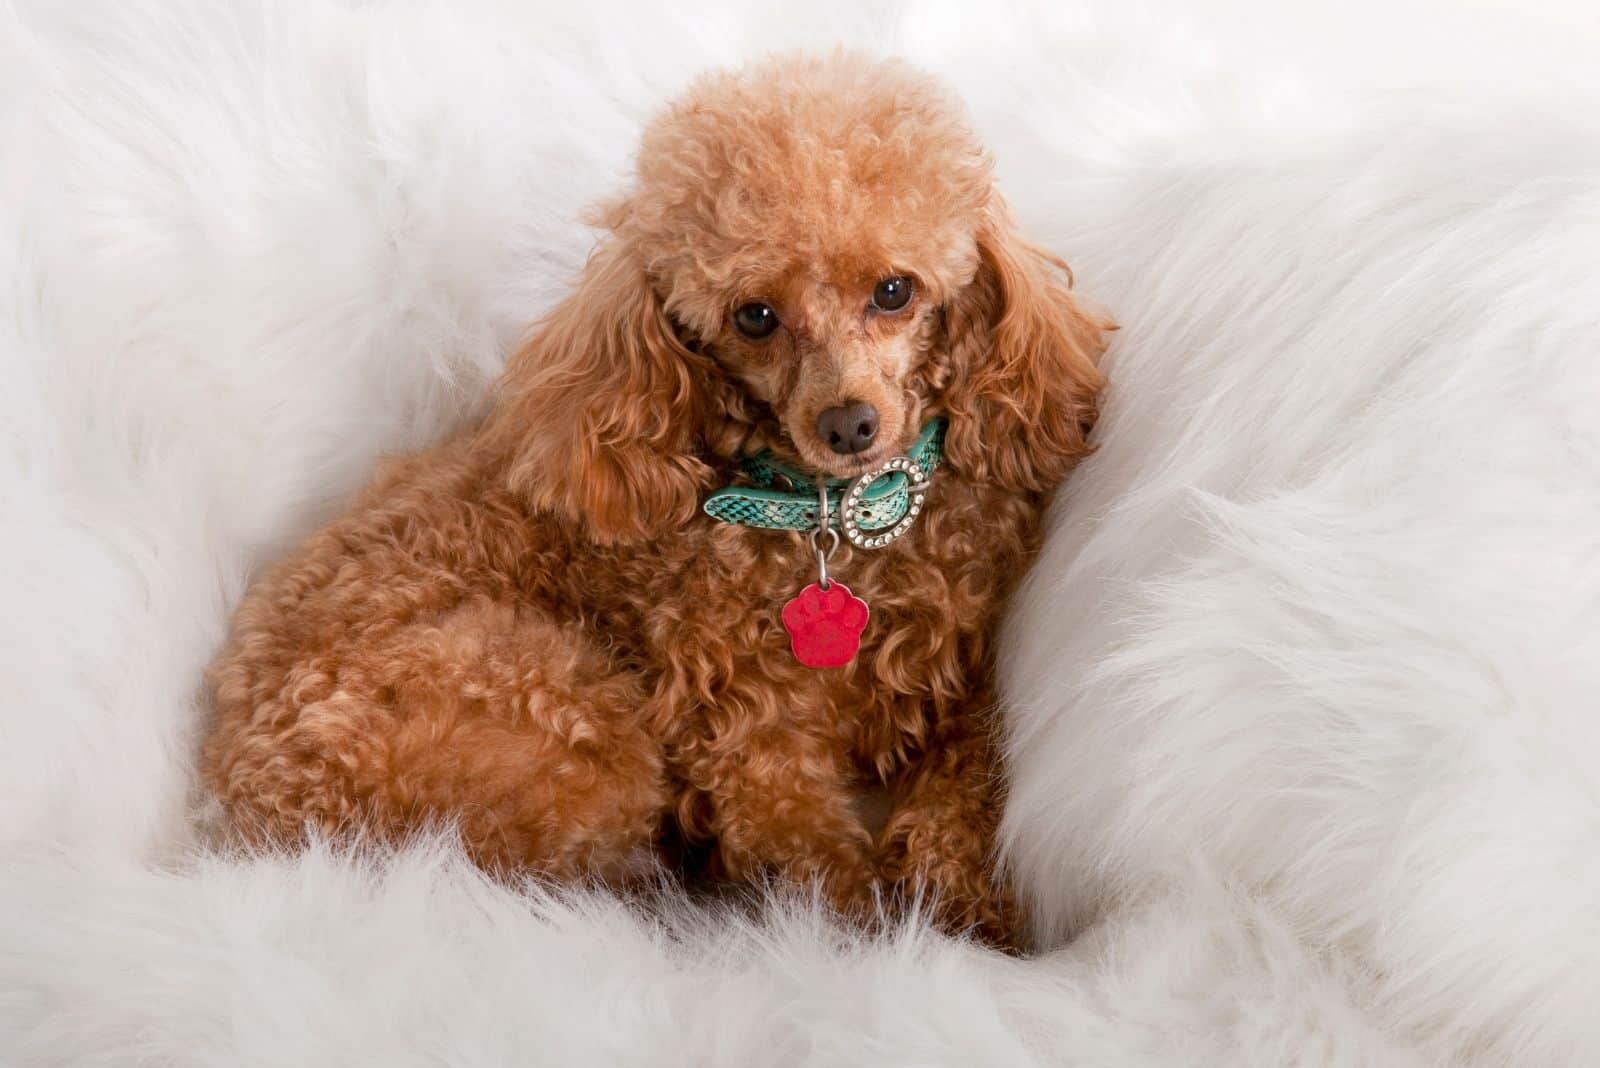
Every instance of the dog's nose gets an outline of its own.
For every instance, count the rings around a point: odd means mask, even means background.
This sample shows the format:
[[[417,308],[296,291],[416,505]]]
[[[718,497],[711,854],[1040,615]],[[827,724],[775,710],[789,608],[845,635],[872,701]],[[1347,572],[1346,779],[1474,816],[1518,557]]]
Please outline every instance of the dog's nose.
[[[826,409],[819,415],[817,425],[818,436],[836,453],[848,455],[863,451],[871,446],[878,430],[879,420],[875,407],[869,403],[848,401],[843,405]]]

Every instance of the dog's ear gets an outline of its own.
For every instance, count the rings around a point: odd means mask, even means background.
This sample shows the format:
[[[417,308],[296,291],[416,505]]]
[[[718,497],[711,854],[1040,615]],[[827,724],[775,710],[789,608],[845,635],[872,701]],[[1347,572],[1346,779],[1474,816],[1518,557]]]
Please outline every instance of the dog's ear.
[[[703,359],[682,345],[638,259],[621,237],[609,235],[588,261],[579,288],[546,318],[530,341],[509,360],[485,433],[504,452],[507,483],[533,507],[560,514],[581,525],[593,540],[605,544],[644,539],[690,520],[712,475],[695,453],[703,409]]]
[[[979,265],[973,282],[945,307],[946,327],[954,375],[945,400],[951,417],[945,447],[950,463],[969,477],[1017,490],[1041,492],[1054,487],[1089,450],[1086,438],[1098,413],[1098,396],[1105,382],[1095,363],[1106,345],[1102,335],[1115,325],[1082,309],[1070,290],[1071,274],[1065,263],[1020,236],[997,197],[977,234]]]

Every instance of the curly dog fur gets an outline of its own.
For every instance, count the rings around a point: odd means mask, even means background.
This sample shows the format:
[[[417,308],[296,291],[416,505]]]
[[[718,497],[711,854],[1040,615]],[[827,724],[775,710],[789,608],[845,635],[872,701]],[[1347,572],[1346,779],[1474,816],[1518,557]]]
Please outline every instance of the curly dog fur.
[[[885,890],[924,891],[942,925],[1008,942],[1015,920],[991,853],[1001,791],[992,733],[996,623],[1038,544],[1041,515],[1055,487],[1083,454],[1102,382],[1094,364],[1110,324],[1078,307],[1064,264],[1019,237],[993,187],[990,162],[943,90],[904,66],[845,56],[782,59],[704,78],[646,130],[631,191],[598,213],[606,233],[577,287],[512,359],[483,422],[452,442],[390,463],[352,508],[254,586],[210,675],[218,717],[204,748],[204,775],[240,836],[277,843],[352,828],[395,838],[425,822],[448,818],[487,868],[622,880],[671,842],[696,844],[722,877],[818,879],[841,909],[861,910]],[[778,610],[814,573],[804,535],[717,524],[698,510],[707,492],[734,479],[739,456],[764,447],[810,469],[848,477],[906,449],[929,417],[948,417],[946,457],[912,532],[882,550],[842,549],[831,567],[872,609],[860,654],[846,669],[814,672],[792,658]],[[834,453],[818,435],[818,412],[846,402],[869,401],[881,419],[875,445],[856,455]],[[759,341],[740,334],[732,312],[759,299],[781,324]],[[895,312],[871,304],[884,277],[908,278],[913,299]],[[886,824],[874,835],[858,804],[873,789],[893,798]]]

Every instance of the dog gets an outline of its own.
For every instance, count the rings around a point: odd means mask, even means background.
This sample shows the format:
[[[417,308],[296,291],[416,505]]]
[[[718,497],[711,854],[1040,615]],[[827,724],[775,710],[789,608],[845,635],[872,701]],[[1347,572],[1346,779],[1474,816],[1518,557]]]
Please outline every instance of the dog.
[[[1077,301],[1065,263],[1021,237],[993,183],[991,163],[949,92],[903,63],[843,54],[781,57],[701,78],[645,130],[630,189],[596,211],[603,234],[576,287],[511,358],[481,421],[441,447],[389,461],[350,509],[252,586],[208,678],[217,716],[202,751],[202,774],[239,839],[278,845],[349,831],[395,841],[431,822],[452,821],[471,856],[490,871],[623,883],[650,863],[691,855],[718,879],[814,881],[843,913],[866,916],[890,901],[919,900],[940,927],[1011,945],[1019,917],[992,848],[1003,792],[997,733],[996,640],[1003,609],[1040,545],[1042,516],[1059,483],[1085,454],[1104,382],[1096,366],[1112,324]],[[870,827],[860,802],[876,790],[890,798],[882,827]]]

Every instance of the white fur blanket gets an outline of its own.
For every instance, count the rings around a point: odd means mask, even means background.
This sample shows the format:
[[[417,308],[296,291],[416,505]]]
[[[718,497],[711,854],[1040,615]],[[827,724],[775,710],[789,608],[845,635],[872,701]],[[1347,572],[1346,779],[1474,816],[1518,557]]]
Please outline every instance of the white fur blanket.
[[[742,4],[717,11],[576,11],[483,3],[55,3],[0,4],[0,923],[0,1062],[17,1065],[560,1064],[1594,1065],[1600,1059],[1600,110],[1587,84],[1600,33],[1582,5],[1540,13],[1397,1],[1378,8],[1109,3],[1029,9]],[[1014,782],[1005,840],[1051,953],[1013,961],[912,929],[875,945],[848,942],[804,903],[776,903],[761,922],[669,903],[648,913],[602,897],[554,898],[490,885],[438,843],[394,857],[226,858],[199,853],[188,832],[198,678],[249,575],[338,508],[383,453],[436,439],[467,415],[512,341],[570,280],[588,247],[578,210],[619,179],[642,117],[697,70],[767,49],[844,41],[921,61],[965,93],[1023,222],[1075,265],[1081,290],[1120,319],[1099,452],[1075,475],[1008,639]]]

